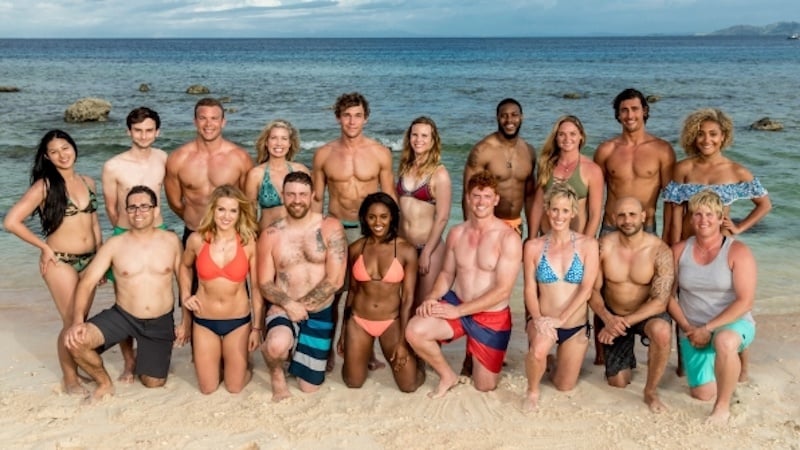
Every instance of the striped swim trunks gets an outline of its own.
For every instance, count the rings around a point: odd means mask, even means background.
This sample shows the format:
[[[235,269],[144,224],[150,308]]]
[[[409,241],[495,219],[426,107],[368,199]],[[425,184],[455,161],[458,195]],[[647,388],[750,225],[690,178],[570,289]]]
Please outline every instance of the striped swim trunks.
[[[267,330],[277,326],[286,326],[291,329],[296,339],[295,347],[291,357],[291,361],[288,369],[289,373],[313,385],[320,385],[324,382],[327,359],[331,350],[334,330],[333,317],[333,309],[332,304],[324,309],[316,312],[310,313],[308,319],[297,323],[291,321],[285,313],[273,315],[266,319],[266,326]]]

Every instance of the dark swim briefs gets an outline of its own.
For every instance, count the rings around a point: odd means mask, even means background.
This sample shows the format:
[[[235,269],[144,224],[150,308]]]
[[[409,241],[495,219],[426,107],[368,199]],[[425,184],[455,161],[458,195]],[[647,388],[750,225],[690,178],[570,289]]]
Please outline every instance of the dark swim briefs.
[[[634,325],[627,329],[627,335],[616,337],[611,345],[607,345],[603,344],[605,351],[605,373],[606,377],[614,376],[623,370],[636,368],[637,363],[634,352],[635,337],[639,334],[642,345],[649,346],[649,340],[646,335],[644,329],[648,321],[655,319],[661,319],[666,321],[671,324],[671,318],[668,313],[665,312],[651,317]],[[604,327],[598,327],[597,332]]]
[[[446,320],[453,331],[453,337],[442,342],[450,342],[463,336],[467,335],[467,353],[473,355],[479,363],[494,373],[500,373],[510,339],[512,325],[510,307],[501,310],[481,312],[455,319]],[[449,291],[441,300],[456,307],[462,303],[453,291]]]

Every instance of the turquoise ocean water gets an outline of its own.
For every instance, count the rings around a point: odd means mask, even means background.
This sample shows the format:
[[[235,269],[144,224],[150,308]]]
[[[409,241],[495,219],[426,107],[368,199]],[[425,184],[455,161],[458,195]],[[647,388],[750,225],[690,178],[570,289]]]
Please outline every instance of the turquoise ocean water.
[[[663,98],[652,106],[647,129],[675,144],[679,160],[684,153],[676,144],[683,117],[694,109],[709,106],[725,109],[734,119],[737,133],[729,156],[749,167],[769,190],[775,208],[762,223],[741,238],[753,248],[759,263],[759,297],[756,310],[775,312],[794,309],[799,276],[800,234],[795,223],[800,214],[796,176],[800,166],[800,131],[798,77],[800,73],[800,42],[778,38],[686,37],[651,37],[643,38],[354,39],[0,40],[0,85],[18,86],[20,93],[0,93],[0,216],[4,214],[28,186],[29,170],[37,141],[46,130],[57,127],[69,131],[79,144],[79,170],[98,179],[103,162],[129,145],[124,119],[130,109],[144,104],[160,112],[163,124],[157,146],[169,151],[193,137],[192,108],[198,97],[184,93],[189,84],[208,85],[212,96],[230,98],[226,136],[253,152],[253,141],[266,122],[281,116],[299,127],[304,148],[298,158],[309,166],[314,149],[339,135],[331,106],[338,94],[359,90],[369,99],[372,111],[365,132],[398,151],[408,122],[420,115],[430,115],[439,125],[456,195],[461,193],[461,173],[467,152],[475,142],[496,128],[494,109],[500,99],[510,96],[520,100],[525,111],[521,135],[538,149],[558,116],[569,113],[581,117],[589,137],[584,153],[590,156],[599,143],[619,132],[611,106],[613,96],[630,86]],[[5,232],[0,234],[0,288],[44,286],[35,273],[37,251]],[[64,124],[63,110],[77,99],[89,96],[102,97],[114,104],[108,123]],[[785,130],[773,133],[750,131],[747,126],[764,115],[783,122]],[[741,201],[732,208],[734,217],[744,217],[752,203]],[[168,224],[177,230],[181,224],[170,212],[166,212]],[[460,208],[454,203],[452,223],[461,217]],[[580,93],[580,100],[563,99],[567,92]],[[150,84],[151,92],[138,92],[140,83]]]

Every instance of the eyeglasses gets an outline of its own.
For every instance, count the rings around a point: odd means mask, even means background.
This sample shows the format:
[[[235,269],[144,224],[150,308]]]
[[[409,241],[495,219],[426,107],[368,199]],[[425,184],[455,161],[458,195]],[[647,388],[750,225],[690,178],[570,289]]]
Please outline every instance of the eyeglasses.
[[[126,211],[131,214],[135,213],[137,210],[144,213],[149,211],[156,205],[148,204],[142,204],[140,205],[130,205],[126,207]]]

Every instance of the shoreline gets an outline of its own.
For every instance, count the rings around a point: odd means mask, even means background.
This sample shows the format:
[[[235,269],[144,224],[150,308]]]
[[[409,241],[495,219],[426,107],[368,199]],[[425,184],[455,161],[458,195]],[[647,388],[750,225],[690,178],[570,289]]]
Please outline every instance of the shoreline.
[[[773,447],[796,448],[800,435],[800,354],[795,350],[800,342],[800,307],[790,313],[756,314],[758,329],[751,354],[750,380],[740,384],[735,394],[731,420],[727,427],[715,428],[702,424],[712,405],[689,398],[685,379],[675,376],[676,353],[673,349],[660,389],[661,398],[669,408],[664,414],[651,414],[642,399],[647,354],[639,344],[636,349],[639,368],[635,369],[633,383],[624,390],[605,385],[602,366],[592,366],[593,348],[586,354],[578,387],[569,393],[557,392],[549,381],[543,383],[541,412],[525,415],[519,408],[526,385],[524,358],[526,347],[521,303],[513,301],[514,329],[499,389],[483,394],[466,385],[458,385],[442,399],[432,400],[425,395],[434,388],[439,379],[430,369],[425,383],[416,393],[400,394],[386,369],[372,372],[362,389],[347,389],[341,378],[341,358],[317,394],[303,395],[290,379],[291,399],[273,405],[268,376],[261,355],[253,354],[254,378],[240,395],[230,394],[222,387],[207,397],[198,391],[188,346],[174,351],[169,380],[164,388],[146,389],[137,382],[131,385],[116,384],[116,395],[93,406],[83,406],[80,398],[61,393],[54,340],[61,322],[44,287],[34,289],[0,289],[0,336],[7,344],[0,367],[2,427],[0,440],[10,447],[41,448],[132,448],[153,447],[254,449],[261,448],[318,448],[322,441],[327,448],[528,448],[532,445],[577,448]],[[115,347],[103,355],[110,374],[115,379],[122,367],[121,355]],[[93,313],[113,303],[113,289],[103,285],[96,296]],[[464,339],[444,347],[449,362],[455,367],[463,355]]]

